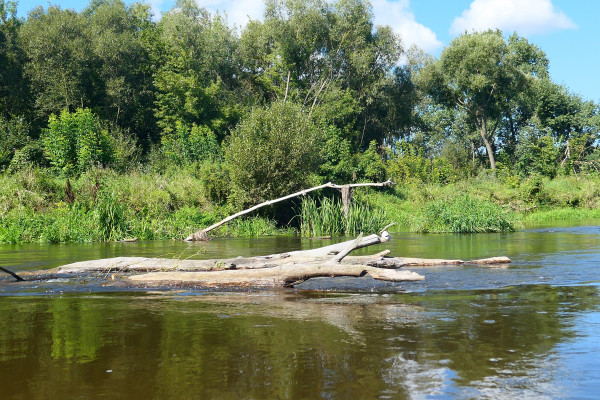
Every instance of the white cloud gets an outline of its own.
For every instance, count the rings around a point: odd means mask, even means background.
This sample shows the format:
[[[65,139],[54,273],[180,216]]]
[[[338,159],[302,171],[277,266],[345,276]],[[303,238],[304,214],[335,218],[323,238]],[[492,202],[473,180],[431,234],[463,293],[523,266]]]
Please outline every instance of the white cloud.
[[[417,22],[414,15],[410,9],[410,0],[404,0],[394,1],[392,0],[372,0],[375,25],[389,25],[396,33],[400,35],[405,49],[415,45],[428,52],[434,52],[442,46],[442,42],[438,40],[436,34],[429,28]]]
[[[460,17],[455,18],[450,29],[450,33],[455,35],[468,31],[483,31],[489,29],[500,29],[509,33],[515,31],[524,36],[547,33],[555,30],[570,29],[577,29],[576,24],[565,14],[554,7],[551,0],[474,0],[471,4],[469,9],[465,10]]]
[[[216,12],[225,13],[227,16],[227,20],[230,25],[235,25],[240,28],[245,27],[250,20],[257,20],[262,19],[265,9],[265,4],[264,0],[197,0],[197,3],[201,6],[212,12]]]

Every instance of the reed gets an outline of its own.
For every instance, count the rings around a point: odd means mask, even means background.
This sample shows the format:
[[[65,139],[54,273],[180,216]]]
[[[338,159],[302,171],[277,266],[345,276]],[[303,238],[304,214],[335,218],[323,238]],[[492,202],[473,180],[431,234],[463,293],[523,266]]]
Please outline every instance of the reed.
[[[302,236],[311,237],[327,236],[356,235],[361,232],[368,233],[376,232],[387,224],[386,214],[381,210],[377,209],[373,209],[365,203],[357,202],[356,201],[351,204],[347,219],[344,215],[342,201],[325,198],[321,199],[320,203],[314,198],[309,197],[302,200],[300,212],[300,231]]]
[[[458,197],[447,200],[443,199],[433,201],[427,204],[422,212],[416,216],[412,223],[411,230],[416,232],[431,233],[468,233],[491,232],[506,232],[515,230],[514,222],[515,218],[514,214],[489,201],[477,199],[468,195]]]

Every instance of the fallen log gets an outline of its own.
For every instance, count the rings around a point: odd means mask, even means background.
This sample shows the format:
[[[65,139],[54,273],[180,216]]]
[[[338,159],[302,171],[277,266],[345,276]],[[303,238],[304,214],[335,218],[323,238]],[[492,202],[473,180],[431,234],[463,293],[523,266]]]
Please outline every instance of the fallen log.
[[[375,234],[339,243],[314,249],[252,257],[241,257],[225,259],[193,260],[135,257],[123,257],[77,262],[50,270],[33,273],[39,280],[41,276],[73,276],[77,277],[93,275],[118,279],[121,284],[150,286],[173,285],[183,286],[187,285],[209,287],[292,287],[309,279],[319,277],[361,277],[367,275],[374,279],[395,282],[424,280],[423,276],[414,272],[399,269],[410,265],[415,267],[424,266],[470,264],[500,264],[510,262],[505,256],[471,261],[396,257],[389,257],[390,251],[385,250],[372,255],[360,256],[348,255],[356,249],[387,242],[391,237],[385,229],[379,234]]]
[[[334,184],[330,182],[294,193],[283,197],[264,202],[242,211],[228,217],[206,228],[200,230],[188,236],[184,241],[204,241],[209,240],[208,232],[238,217],[242,216],[265,206],[271,205],[296,197],[305,195],[310,192],[326,188],[330,188],[339,189],[342,193],[344,201],[344,212],[347,217],[348,213],[348,210],[352,189],[358,187],[382,187],[394,185],[394,183],[389,180],[385,182],[375,183],[364,183],[341,185]]]

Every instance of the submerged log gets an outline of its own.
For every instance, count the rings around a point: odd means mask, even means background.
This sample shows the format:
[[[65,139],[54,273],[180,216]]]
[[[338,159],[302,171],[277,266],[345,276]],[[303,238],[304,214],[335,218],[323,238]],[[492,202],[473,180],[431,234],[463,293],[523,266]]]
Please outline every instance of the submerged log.
[[[391,239],[389,233],[384,229],[379,235],[375,234],[339,243],[314,249],[252,257],[241,257],[225,259],[194,260],[168,259],[136,257],[123,257],[77,262],[43,272],[49,275],[63,276],[68,275],[82,276],[96,274],[113,279],[118,277],[122,283],[133,285],[187,285],[213,287],[290,287],[315,277],[360,277],[368,275],[374,279],[395,282],[424,280],[423,276],[414,272],[399,269],[403,267],[410,266],[456,265],[461,264],[494,264],[511,262],[506,256],[472,261],[394,257],[389,257],[390,251],[386,250],[368,256],[349,256],[352,250],[386,242]]]

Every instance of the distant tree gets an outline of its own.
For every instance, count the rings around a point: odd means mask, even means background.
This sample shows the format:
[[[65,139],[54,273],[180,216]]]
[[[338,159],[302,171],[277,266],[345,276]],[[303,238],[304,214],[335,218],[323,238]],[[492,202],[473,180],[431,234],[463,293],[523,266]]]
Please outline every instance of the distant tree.
[[[421,81],[430,93],[439,103],[464,111],[468,118],[469,125],[478,133],[485,148],[491,169],[496,169],[495,150],[497,137],[502,119],[510,109],[510,104],[521,96],[538,76],[546,74],[547,62],[543,53],[523,39],[514,36],[507,42],[503,37],[501,31],[490,31],[480,33],[463,34],[452,41],[448,47],[444,49],[439,60],[424,68],[421,74]]]
[[[23,71],[25,60],[25,54],[21,46],[19,31],[23,21],[16,16],[16,7],[17,3],[13,1],[0,0],[0,116],[9,119],[13,116],[22,116],[28,113],[30,101],[28,83],[24,76]]]
[[[237,121],[236,99],[231,96],[231,91],[236,84],[235,39],[233,32],[227,25],[225,19],[218,15],[213,15],[190,0],[178,0],[174,8],[163,16],[159,26],[163,47],[160,66],[155,75],[154,83],[157,89],[155,113],[160,127],[165,133],[173,132],[178,122],[191,129],[192,125],[205,125],[221,135]]]
[[[21,29],[25,51],[27,55],[28,61],[25,67],[26,75],[30,79],[35,100],[34,105],[40,119],[45,120],[52,113],[57,113],[64,109],[73,110],[78,107],[89,106],[93,95],[93,88],[97,84],[98,72],[94,67],[91,45],[92,41],[88,34],[85,18],[73,10],[63,10],[55,6],[51,6],[45,11],[40,7],[36,8],[29,13],[28,18]]]

